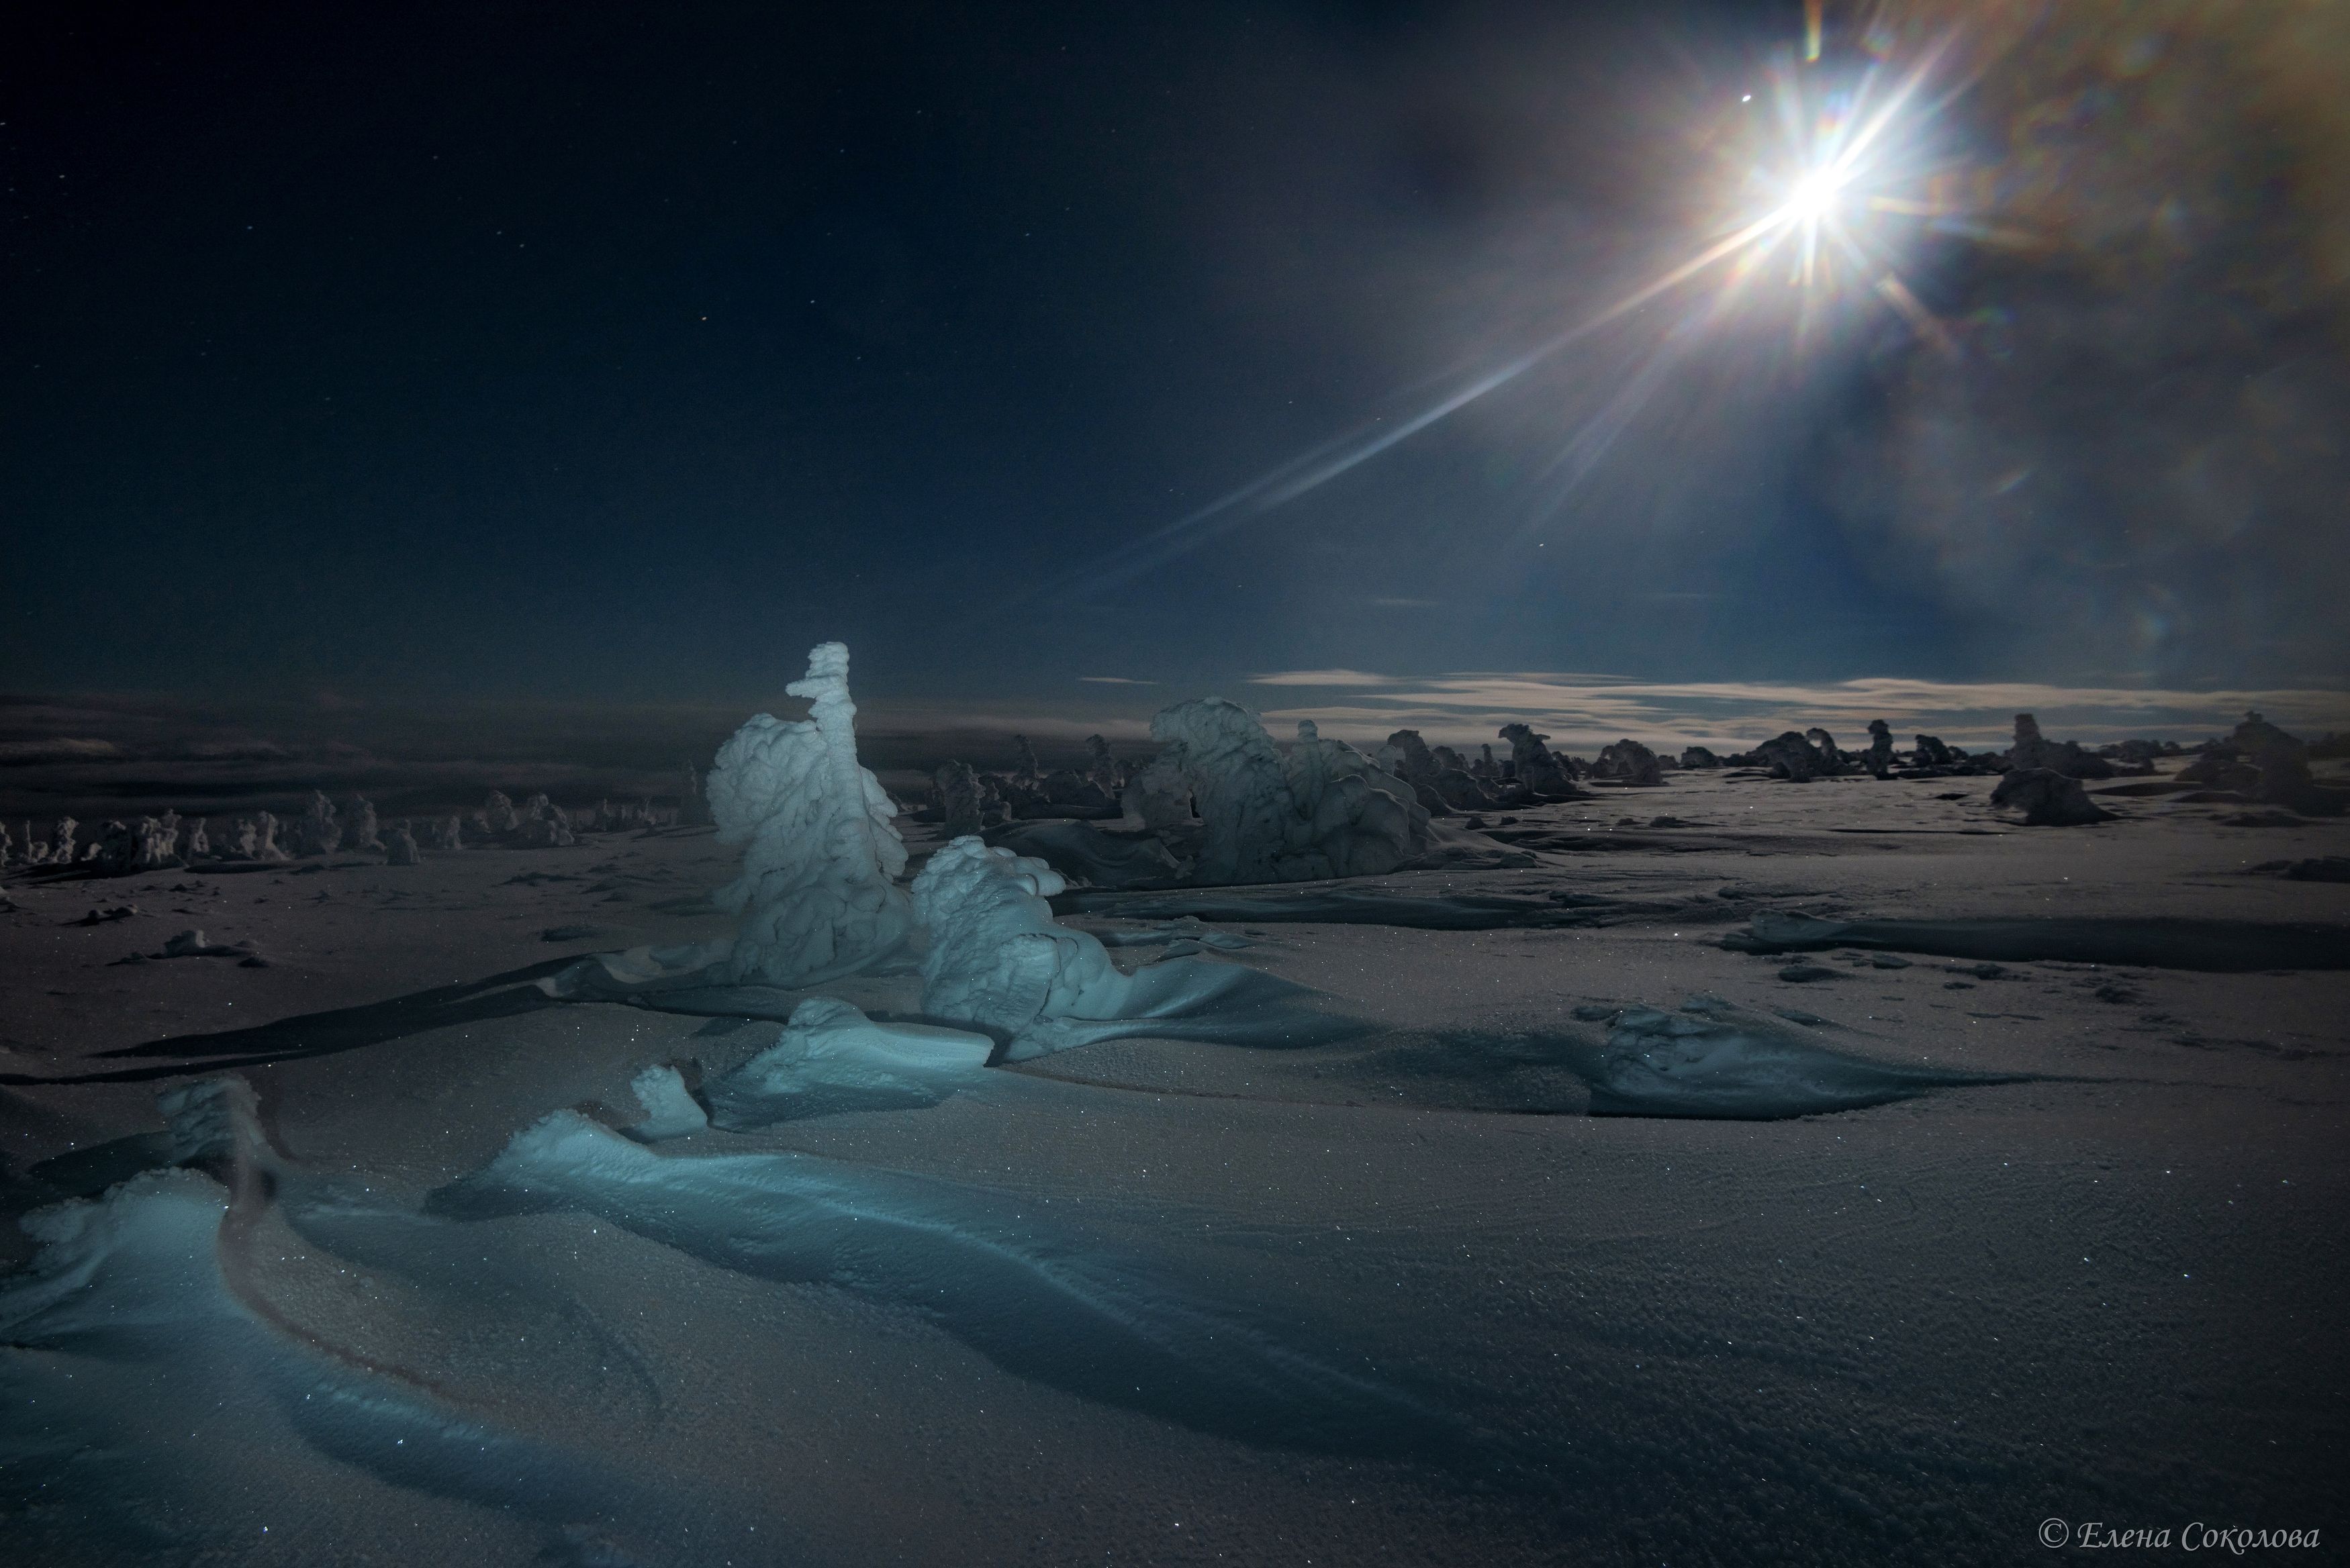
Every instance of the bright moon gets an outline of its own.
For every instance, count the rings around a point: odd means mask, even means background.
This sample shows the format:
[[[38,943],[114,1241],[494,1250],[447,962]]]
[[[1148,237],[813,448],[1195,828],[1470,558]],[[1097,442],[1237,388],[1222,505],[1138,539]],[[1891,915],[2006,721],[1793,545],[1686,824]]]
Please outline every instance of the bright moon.
[[[1798,223],[1815,223],[1828,215],[1843,181],[1834,169],[1823,169],[1812,172],[1795,184],[1785,208],[1786,217]]]

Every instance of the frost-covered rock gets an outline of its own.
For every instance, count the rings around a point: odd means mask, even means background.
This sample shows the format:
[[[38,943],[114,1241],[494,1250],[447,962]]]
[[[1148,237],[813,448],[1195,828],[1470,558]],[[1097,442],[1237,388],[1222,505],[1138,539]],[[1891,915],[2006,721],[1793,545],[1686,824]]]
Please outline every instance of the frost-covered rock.
[[[1045,773],[1027,735],[1015,733],[1012,738],[1014,745],[1016,761],[1012,781],[1024,789],[1033,791],[1040,786]]]
[[[1471,763],[1469,771],[1482,781],[1497,783],[1501,777],[1501,771],[1491,744],[1486,742],[1481,746],[1481,755]]]
[[[1914,755],[1917,765],[1940,767],[1952,765],[1960,759],[1940,738],[1921,733],[1914,735],[1915,748]]]
[[[1995,807],[2011,807],[2023,811],[2026,826],[2071,826],[2090,825],[2108,820],[2113,815],[2090,802],[2079,781],[2048,768],[2012,769],[1994,789],[1990,803]]]
[[[61,816],[54,825],[47,848],[47,862],[52,865],[71,865],[77,858],[76,836],[78,824],[72,816]]]
[[[388,866],[405,867],[421,864],[419,847],[408,821],[403,819],[395,824],[390,831],[382,836],[382,844]]]
[[[428,823],[427,835],[430,846],[437,850],[452,851],[462,849],[464,846],[460,816],[454,813]]]
[[[208,830],[208,818],[200,816],[190,819],[187,826],[182,853],[184,859],[192,864],[197,860],[211,857],[212,848]]]
[[[871,968],[900,953],[916,923],[907,893],[895,885],[908,857],[892,820],[898,810],[872,774],[858,763],[846,646],[834,641],[811,649],[806,677],[785,689],[813,702],[809,719],[794,723],[758,713],[721,748],[706,785],[720,843],[744,846],[743,873],[713,895],[713,903],[743,915],[732,955],[719,966],[723,979],[804,987]]]
[[[1836,744],[1832,735],[1822,727],[1814,726],[1804,731],[1804,737],[1815,750],[1823,760],[1823,772],[1832,774],[1842,770],[1845,756]]]
[[[1708,748],[1700,745],[1693,745],[1684,749],[1680,760],[1680,766],[1686,770],[1717,769],[1723,765],[1721,758]]]

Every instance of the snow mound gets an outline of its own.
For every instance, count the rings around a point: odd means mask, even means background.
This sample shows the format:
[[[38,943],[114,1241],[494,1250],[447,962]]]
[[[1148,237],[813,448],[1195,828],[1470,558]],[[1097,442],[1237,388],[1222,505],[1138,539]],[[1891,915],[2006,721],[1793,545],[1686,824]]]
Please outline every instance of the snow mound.
[[[403,1544],[409,1561],[524,1561],[572,1521],[622,1518],[647,1540],[673,1536],[689,1513],[621,1471],[559,1445],[505,1429],[447,1402],[401,1370],[343,1350],[308,1324],[283,1316],[278,1305],[302,1294],[253,1284],[252,1272],[284,1263],[241,1237],[250,1197],[191,1169],[143,1173],[105,1193],[35,1211],[19,1221],[39,1247],[30,1265],[0,1282],[0,1407],[40,1417],[0,1425],[0,1497],[11,1563],[253,1561],[253,1543],[289,1537],[296,1560],[308,1560],[299,1543],[359,1532]],[[451,1229],[427,1225],[445,1247]]]
[[[1292,1343],[1278,1316],[1209,1301],[1142,1259],[1119,1256],[1046,1221],[1034,1202],[961,1183],[874,1169],[800,1151],[691,1157],[661,1155],[573,1112],[559,1112],[520,1132],[486,1168],[435,1194],[432,1209],[471,1219],[554,1209],[578,1209],[716,1266],[753,1277],[825,1286],[920,1314],[1010,1373],[1080,1397],[1252,1442],[1332,1452],[1430,1454],[1456,1442],[1454,1424],[1402,1391]]]
[[[645,1116],[643,1120],[625,1129],[628,1136],[640,1142],[655,1142],[689,1136],[709,1127],[708,1116],[691,1092],[680,1069],[671,1064],[656,1064],[641,1070],[631,1080],[630,1088]]]
[[[1919,1096],[1936,1087],[2022,1081],[2019,1077],[1880,1064],[1829,1049],[1786,1025],[1709,996],[1690,997],[1676,1014],[1638,1006],[1614,1012],[1605,1047],[1575,1069],[1590,1085],[1592,1115],[1769,1120],[1857,1108]]]
[[[710,1124],[725,1130],[743,1130],[789,1119],[847,1111],[922,1107],[941,1103],[983,1071],[995,1049],[988,1036],[926,1024],[876,1021],[845,1002],[817,996],[799,1003],[775,1044],[709,1086]],[[674,1068],[662,1068],[675,1087],[661,1086],[674,1117],[683,1118],[673,1099],[684,1097],[684,1085]],[[640,1086],[638,1094],[650,1114],[655,1107]]]

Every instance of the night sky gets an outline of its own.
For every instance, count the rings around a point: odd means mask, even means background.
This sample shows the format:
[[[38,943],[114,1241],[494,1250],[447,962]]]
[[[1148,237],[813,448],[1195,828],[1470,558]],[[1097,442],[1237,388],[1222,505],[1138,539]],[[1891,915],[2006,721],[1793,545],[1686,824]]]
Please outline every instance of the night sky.
[[[1737,177],[1770,151],[1766,83],[1801,41],[1801,5],[1200,5],[591,8],[588,6],[56,8],[0,61],[5,236],[0,441],[7,684],[17,691],[718,702],[772,694],[821,638],[851,643],[861,691],[942,701],[1076,701],[1097,677],[1160,682],[1170,699],[1280,669],[1606,670],[1654,679],[1856,677],[2343,683],[2345,360],[2339,36],[2117,28],[2093,5],[2062,35],[2006,26],[2007,7],[1908,6],[1868,37],[1830,13],[1822,72],[1907,68],[1952,17],[1974,14],[1935,96],[1978,74],[1909,149],[1977,201],[1966,221],[1881,236],[1941,335],[1932,343],[1866,289],[1846,290],[1798,343],[1783,265],[1733,312],[1698,321],[1711,283],[1659,299],[1391,451],[1274,510],[1239,509],[1138,557],[1134,544],[1322,442],[1404,419],[1694,252],[1752,207]]]

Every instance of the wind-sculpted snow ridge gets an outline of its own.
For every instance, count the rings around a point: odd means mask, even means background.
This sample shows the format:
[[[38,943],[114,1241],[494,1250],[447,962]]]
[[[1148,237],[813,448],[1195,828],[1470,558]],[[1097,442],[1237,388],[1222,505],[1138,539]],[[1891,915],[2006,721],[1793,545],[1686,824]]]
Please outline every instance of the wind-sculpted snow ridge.
[[[1709,995],[1690,997],[1677,1013],[1644,1007],[1577,1009],[1577,1016],[1611,1023],[1604,1048],[1567,1064],[1589,1085],[1591,1115],[1769,1120],[1854,1109],[1920,1096],[1937,1087],[2025,1082],[2029,1075],[2004,1075],[1883,1064],[1829,1050],[1793,1028]]]
[[[2225,972],[2350,969],[2350,927],[2313,923],[2279,924],[2188,919],[2070,917],[1961,919],[1872,919],[1843,921],[1768,911],[1753,916],[1749,931],[1724,937],[1723,947],[1752,953],[1781,953],[1848,947],[1993,961],[2052,961]]]
[[[989,1064],[996,1044],[987,1035],[911,1023],[876,1022],[847,1002],[817,996],[798,1004],[775,1044],[705,1088],[711,1125],[723,1130],[743,1130],[783,1121],[851,1111],[921,1108],[941,1103],[976,1080]],[[656,1095],[673,1107],[671,1126],[685,1121],[668,1084],[638,1086],[649,1114],[660,1116]]]
[[[1033,1204],[960,1183],[880,1171],[797,1151],[669,1158],[573,1112],[560,1112],[521,1132],[486,1168],[435,1193],[431,1209],[466,1219],[576,1208],[716,1266],[759,1278],[825,1285],[920,1314],[1010,1373],[1083,1397],[1245,1442],[1336,1453],[1440,1458],[1458,1445],[1453,1422],[1397,1388],[1336,1367],[1241,1313],[1199,1300],[1185,1285],[1136,1261],[1103,1254],[1044,1222]]]
[[[1610,917],[1642,913],[1637,902],[1557,893],[1545,897],[1480,893],[1412,894],[1375,888],[1324,886],[1308,888],[1267,888],[1208,891],[1120,892],[1067,892],[1054,900],[1060,912],[1138,919],[1183,919],[1235,923],[1276,922],[1385,925],[1409,929],[1458,930],[1586,927],[1610,922]]]
[[[1063,874],[1102,888],[1177,887],[1181,881],[1181,867],[1156,835],[1105,831],[1081,820],[1045,820],[1018,823],[990,830],[983,836],[988,842],[1020,855],[1043,860]]]
[[[664,1541],[691,1523],[694,1506],[566,1448],[514,1433],[454,1407],[415,1378],[351,1355],[249,1303],[231,1275],[248,1199],[196,1170],[141,1174],[94,1200],[75,1200],[36,1212],[20,1221],[40,1246],[31,1266],[0,1286],[0,1402],[16,1414],[0,1427],[0,1500],[10,1562],[140,1561],[242,1561],[276,1538],[300,1561],[306,1542],[319,1548],[373,1510],[374,1528],[409,1542],[418,1560],[525,1560],[589,1534]]]
[[[791,723],[758,713],[722,747],[705,785],[720,843],[744,845],[743,874],[713,895],[713,903],[744,916],[733,950],[715,969],[720,979],[804,987],[872,969],[901,954],[915,923],[906,893],[893,881],[906,867],[906,850],[892,821],[897,810],[874,776],[858,763],[845,644],[825,642],[810,651],[806,676],[785,690],[813,701],[809,720]]]
[[[1014,1062],[1107,1039],[1143,1034],[1259,1044],[1317,1044],[1354,1030],[1350,1022],[1292,1006],[1309,992],[1243,965],[1177,958],[1128,974],[1118,968],[1097,939],[1055,923],[1048,898],[1066,891],[1066,881],[1046,864],[964,836],[935,854],[913,884],[913,902],[928,932],[929,948],[922,961],[923,1010],[931,1017],[973,1025],[1005,1042],[1004,1060]]]

